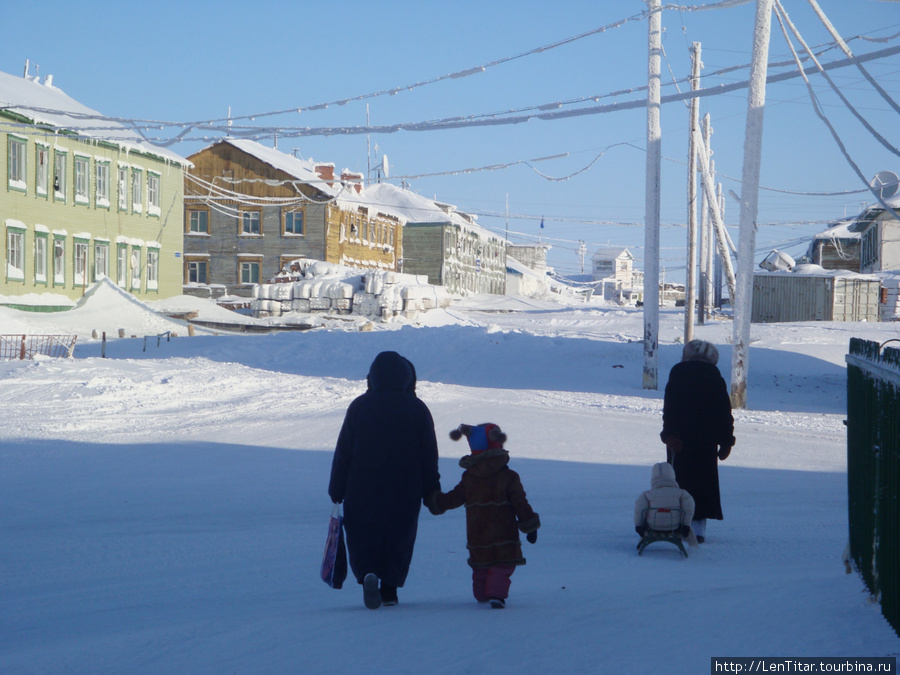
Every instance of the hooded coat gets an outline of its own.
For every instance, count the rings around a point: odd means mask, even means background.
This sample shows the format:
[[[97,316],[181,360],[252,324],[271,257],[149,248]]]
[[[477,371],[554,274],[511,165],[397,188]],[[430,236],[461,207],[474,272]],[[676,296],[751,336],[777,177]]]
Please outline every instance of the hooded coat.
[[[674,453],[669,449],[667,459],[674,469],[678,485],[689,492],[696,504],[694,519],[723,519],[718,478],[718,446],[730,448],[734,445],[733,420],[727,387],[716,365],[702,361],[693,360],[679,362],[671,370],[664,394],[663,427],[660,437],[668,446],[676,439],[681,442],[681,448]]]
[[[651,472],[651,489],[642,493],[635,502],[634,515],[634,526],[645,525],[656,531],[672,531],[681,526],[690,526],[695,510],[695,502],[688,492],[680,488],[676,481],[674,469],[670,464],[663,462],[654,465]],[[679,521],[674,521],[671,511],[679,508],[681,512]]]
[[[458,485],[449,492],[435,494],[429,507],[435,515],[466,505],[468,563],[473,568],[486,568],[496,566],[516,566],[525,564],[518,532],[531,533],[540,527],[540,517],[532,510],[518,474],[508,467],[509,453],[501,448],[494,448],[464,456],[458,464],[465,470]]]
[[[415,381],[411,363],[395,352],[382,352],[373,361],[368,376],[368,391],[354,400],[348,408],[336,445],[328,491],[332,501],[344,503],[344,523],[351,570],[360,583],[366,574],[373,573],[386,584],[402,587],[407,576],[415,542],[420,508],[425,497],[440,490],[437,443],[432,416],[426,405],[413,394]]]

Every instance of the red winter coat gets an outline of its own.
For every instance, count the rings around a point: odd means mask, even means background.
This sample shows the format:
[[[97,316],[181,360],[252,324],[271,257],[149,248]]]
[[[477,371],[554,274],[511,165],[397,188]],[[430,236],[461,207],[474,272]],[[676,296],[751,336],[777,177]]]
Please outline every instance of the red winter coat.
[[[448,493],[434,493],[429,507],[435,515],[466,505],[468,564],[474,568],[483,568],[501,565],[512,566],[525,564],[518,532],[529,533],[540,528],[540,519],[528,503],[519,475],[508,467],[509,453],[501,448],[464,456],[459,463],[465,470],[459,484]]]

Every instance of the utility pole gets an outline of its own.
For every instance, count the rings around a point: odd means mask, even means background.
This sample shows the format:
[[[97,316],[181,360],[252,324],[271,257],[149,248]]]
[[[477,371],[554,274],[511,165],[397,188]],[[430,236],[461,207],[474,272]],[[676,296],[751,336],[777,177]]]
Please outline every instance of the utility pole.
[[[647,110],[647,147],[645,196],[645,252],[644,275],[644,348],[643,389],[658,390],[659,273],[660,205],[661,159],[660,94],[661,41],[661,0],[646,0],[648,7],[648,87]]]
[[[733,306],[734,313],[731,394],[732,407],[742,409],[747,407],[747,381],[749,366],[750,324],[752,301],[754,256],[756,237],[765,94],[772,8],[775,0],[757,0],[749,88],[742,175],[737,285]]]
[[[696,300],[697,232],[697,216],[696,199],[697,195],[696,178],[696,159],[697,155],[695,129],[698,125],[699,115],[699,99],[695,97],[690,100],[690,120],[688,170],[688,243],[686,274],[684,328],[684,340],[685,344],[693,339],[694,311]],[[699,89],[699,83],[701,64],[700,55],[701,51],[700,42],[693,42],[691,52],[692,63],[691,86],[692,91]]]
[[[586,245],[583,240],[579,240],[578,252],[580,259],[581,275],[584,275],[584,260],[586,253]]]

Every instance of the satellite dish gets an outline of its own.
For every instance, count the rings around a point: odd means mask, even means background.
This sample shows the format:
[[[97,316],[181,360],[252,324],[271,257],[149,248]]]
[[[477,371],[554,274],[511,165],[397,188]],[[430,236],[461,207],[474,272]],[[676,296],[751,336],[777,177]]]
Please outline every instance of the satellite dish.
[[[386,155],[382,155],[381,166],[382,172],[385,178],[389,178],[389,170],[388,159]],[[896,180],[896,175],[895,178]]]
[[[881,199],[888,199],[897,193],[900,177],[895,173],[891,171],[879,171],[869,184],[879,195]]]

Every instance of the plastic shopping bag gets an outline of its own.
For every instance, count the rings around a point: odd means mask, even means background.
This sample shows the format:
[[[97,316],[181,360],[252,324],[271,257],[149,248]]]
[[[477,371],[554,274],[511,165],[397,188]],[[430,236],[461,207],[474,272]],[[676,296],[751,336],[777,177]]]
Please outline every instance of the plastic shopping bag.
[[[329,586],[336,589],[340,589],[347,576],[348,563],[343,531],[343,521],[342,508],[340,504],[335,504],[330,519],[327,539],[321,567],[320,575],[323,581]]]

